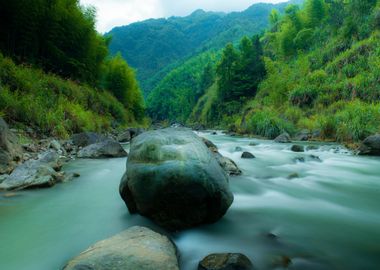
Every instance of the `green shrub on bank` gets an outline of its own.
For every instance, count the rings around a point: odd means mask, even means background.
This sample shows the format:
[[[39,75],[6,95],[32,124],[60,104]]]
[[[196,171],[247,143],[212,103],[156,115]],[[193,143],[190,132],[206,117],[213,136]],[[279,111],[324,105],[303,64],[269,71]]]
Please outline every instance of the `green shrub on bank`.
[[[291,134],[294,133],[295,129],[291,122],[285,120],[279,117],[277,113],[269,109],[265,109],[261,111],[254,112],[247,122],[247,131],[251,133],[272,139],[276,138],[278,136],[284,132],[287,132]]]
[[[8,122],[17,122],[29,125],[46,134],[55,136],[66,137],[73,133],[84,131],[103,131],[107,130],[116,122],[121,125],[132,124],[136,124],[133,113],[129,111],[113,96],[109,92],[92,88],[86,85],[76,83],[72,81],[63,79],[54,75],[48,75],[39,70],[24,66],[16,66],[11,59],[5,58],[0,55],[0,112]]]

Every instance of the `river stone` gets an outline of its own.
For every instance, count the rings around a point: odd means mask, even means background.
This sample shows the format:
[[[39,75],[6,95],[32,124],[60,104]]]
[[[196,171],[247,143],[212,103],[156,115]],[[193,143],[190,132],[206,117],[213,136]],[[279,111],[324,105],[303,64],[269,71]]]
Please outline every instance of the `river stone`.
[[[255,268],[249,258],[242,254],[238,253],[222,253],[220,254],[211,254],[206,257],[200,262],[198,266],[198,270],[252,270]]]
[[[214,143],[207,139],[203,137],[201,137],[202,140],[205,144],[208,149],[215,153],[218,152],[218,148],[217,147]]]
[[[97,133],[91,132],[82,132],[84,133],[74,134],[71,138],[73,144],[79,147],[85,147],[89,145],[101,142],[107,139],[106,138],[106,137]]]
[[[130,141],[131,139],[131,135],[129,131],[127,131],[129,130],[125,131],[119,134],[117,137],[118,142],[125,143]]]
[[[252,159],[256,158],[252,153],[248,152],[243,152],[241,158],[244,159]]]
[[[12,190],[19,189],[50,187],[56,183],[58,179],[58,175],[54,168],[55,167],[59,167],[59,158],[56,152],[52,151],[47,151],[39,156],[39,160],[29,160],[24,163],[16,168],[0,185],[0,189]]]
[[[277,143],[289,143],[291,142],[290,135],[288,133],[284,133],[280,135],[276,138],[275,139],[274,141]]]
[[[132,140],[130,153],[127,164],[127,170],[120,184],[120,193],[128,208],[131,213],[139,213],[150,218],[159,225],[170,230],[178,230],[192,227],[202,224],[214,223],[224,215],[232,203],[234,194],[230,191],[228,177],[201,139],[190,130],[169,128],[160,130],[145,132]]]
[[[308,141],[312,136],[311,132],[309,130],[305,129],[303,130],[302,130],[298,133],[297,134],[295,138],[298,141]]]
[[[214,154],[214,155],[220,165],[227,174],[231,176],[237,176],[242,174],[242,172],[237,165],[233,160],[227,157],[223,156],[218,152]]]
[[[294,145],[291,147],[291,151],[296,152],[304,152],[305,150],[304,151],[304,146],[300,145]]]
[[[375,134],[377,135],[370,136],[368,137],[364,140],[359,148],[359,154],[361,155],[365,155],[380,156],[380,134]]]
[[[15,163],[22,159],[23,154],[22,153],[22,149],[20,145],[18,145],[17,138],[10,130],[6,122],[0,117],[0,174],[4,174],[9,173],[14,169]]]
[[[67,263],[63,270],[179,270],[176,248],[172,242],[165,236],[159,234],[147,228],[135,226],[129,229],[108,239],[99,242],[94,245]]]
[[[127,153],[119,143],[111,139],[108,139],[101,142],[89,145],[82,149],[77,154],[78,158],[90,158],[94,159],[107,158],[126,157],[128,155]]]

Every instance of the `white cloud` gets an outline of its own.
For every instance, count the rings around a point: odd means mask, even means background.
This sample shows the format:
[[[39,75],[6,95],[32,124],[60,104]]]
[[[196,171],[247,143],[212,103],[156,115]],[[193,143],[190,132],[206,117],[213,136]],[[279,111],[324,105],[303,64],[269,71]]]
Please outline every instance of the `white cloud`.
[[[126,25],[136,21],[140,21],[151,18],[156,18],[173,16],[184,16],[189,14],[193,11],[200,8],[211,11],[238,11],[243,10],[255,3],[260,2],[269,2],[273,3],[284,2],[285,0],[212,0],[80,0],[81,4],[86,5],[94,5],[97,9],[97,27],[98,31],[103,33],[110,30],[116,26]]]

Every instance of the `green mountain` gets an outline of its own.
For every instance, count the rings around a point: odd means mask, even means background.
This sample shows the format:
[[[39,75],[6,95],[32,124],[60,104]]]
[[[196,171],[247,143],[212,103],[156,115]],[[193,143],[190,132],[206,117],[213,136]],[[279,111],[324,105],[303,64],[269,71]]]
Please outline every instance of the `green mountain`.
[[[182,63],[189,57],[211,49],[219,49],[225,46],[226,43],[239,40],[243,36],[261,32],[268,27],[268,18],[272,9],[284,10],[286,3],[276,4],[254,4],[245,11],[229,13],[206,12],[202,10],[198,10],[186,17],[171,17],[167,19],[152,19],[125,26],[115,28],[105,35],[113,37],[110,46],[110,50],[112,54],[120,52],[130,65],[137,70],[137,77],[146,96],[172,69],[178,66]]]
[[[295,134],[301,130],[321,139],[355,143],[374,133],[380,132],[380,0],[371,0],[306,0],[304,7],[289,6],[282,17],[275,13],[271,13],[271,26],[261,38],[262,51],[262,60],[265,65],[266,77],[261,77],[260,73],[247,72],[253,65],[240,68],[246,60],[244,46],[235,47],[227,46],[224,50],[220,61],[216,64],[217,76],[213,84],[198,101],[189,120],[190,123],[212,127],[218,126],[242,133],[254,134],[273,138],[284,132]],[[260,84],[251,88],[252,97],[235,95],[241,92],[241,84],[250,80]]]

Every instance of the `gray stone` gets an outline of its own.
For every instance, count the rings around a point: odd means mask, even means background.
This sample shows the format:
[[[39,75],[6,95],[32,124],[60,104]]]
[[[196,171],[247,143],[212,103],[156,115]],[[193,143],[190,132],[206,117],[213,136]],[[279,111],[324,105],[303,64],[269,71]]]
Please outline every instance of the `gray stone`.
[[[50,187],[54,185],[57,181],[58,175],[54,168],[58,166],[58,156],[54,151],[49,151],[40,155],[38,160],[29,160],[24,163],[16,168],[3,183],[0,184],[0,189],[12,190],[19,189]]]
[[[235,152],[240,152],[244,150],[240,147],[238,146],[236,147],[235,148]]]
[[[147,228],[141,227],[133,227],[125,231],[110,238],[97,243],[67,263],[63,270],[179,270],[176,248],[172,242],[165,236],[159,234]]]
[[[304,152],[305,150],[304,151],[304,146],[300,145],[294,145],[291,147],[291,151],[296,152]]]
[[[94,159],[107,158],[126,157],[128,155],[127,153],[119,143],[111,139],[106,140],[98,143],[92,144],[80,150],[77,154],[78,158],[90,158]]]
[[[309,130],[305,129],[303,130],[298,133],[297,134],[295,138],[298,141],[308,141],[312,136],[311,132]]]
[[[256,158],[252,153],[248,152],[243,152],[241,158],[244,159],[252,159]]]
[[[50,143],[49,149],[50,148],[51,148],[57,151],[60,151],[61,149],[61,144],[56,140],[52,140]]]
[[[125,131],[118,135],[117,138],[118,142],[125,143],[130,141],[131,139],[131,135],[129,131],[127,131],[129,130]]]
[[[242,174],[242,172],[237,165],[233,160],[227,157],[223,156],[219,153],[218,152],[214,154],[214,155],[220,165],[227,174],[231,176],[237,176]]]
[[[106,138],[106,137],[100,134],[92,132],[82,132],[84,133],[74,134],[71,138],[73,144],[79,147],[85,147],[89,145],[101,142],[107,139]]]
[[[359,154],[362,155],[380,156],[380,134],[375,134],[377,135],[370,136],[365,139],[362,143],[359,148]]]
[[[12,133],[7,124],[0,116],[0,174],[4,174],[9,173],[13,170],[17,162],[21,160],[23,156],[22,149],[20,145],[18,145],[18,141],[16,135]]]
[[[198,266],[198,270],[253,270],[254,266],[247,256],[239,253],[223,253],[219,254],[211,254],[206,257],[200,262]]]
[[[217,147],[214,143],[207,139],[203,137],[201,137],[202,140],[205,144],[208,149],[215,153],[218,152],[218,148]]]
[[[288,133],[284,133],[280,135],[276,138],[275,139],[274,141],[277,143],[289,143],[291,142],[290,135]]]
[[[229,188],[228,177],[201,139],[188,129],[174,129],[170,128],[160,130],[145,132],[132,140],[130,153],[127,164],[127,170],[120,184],[120,193],[128,208],[131,213],[139,213],[150,218],[159,225],[170,230],[178,230],[193,227],[201,224],[214,223],[224,215],[232,203],[233,195]]]

